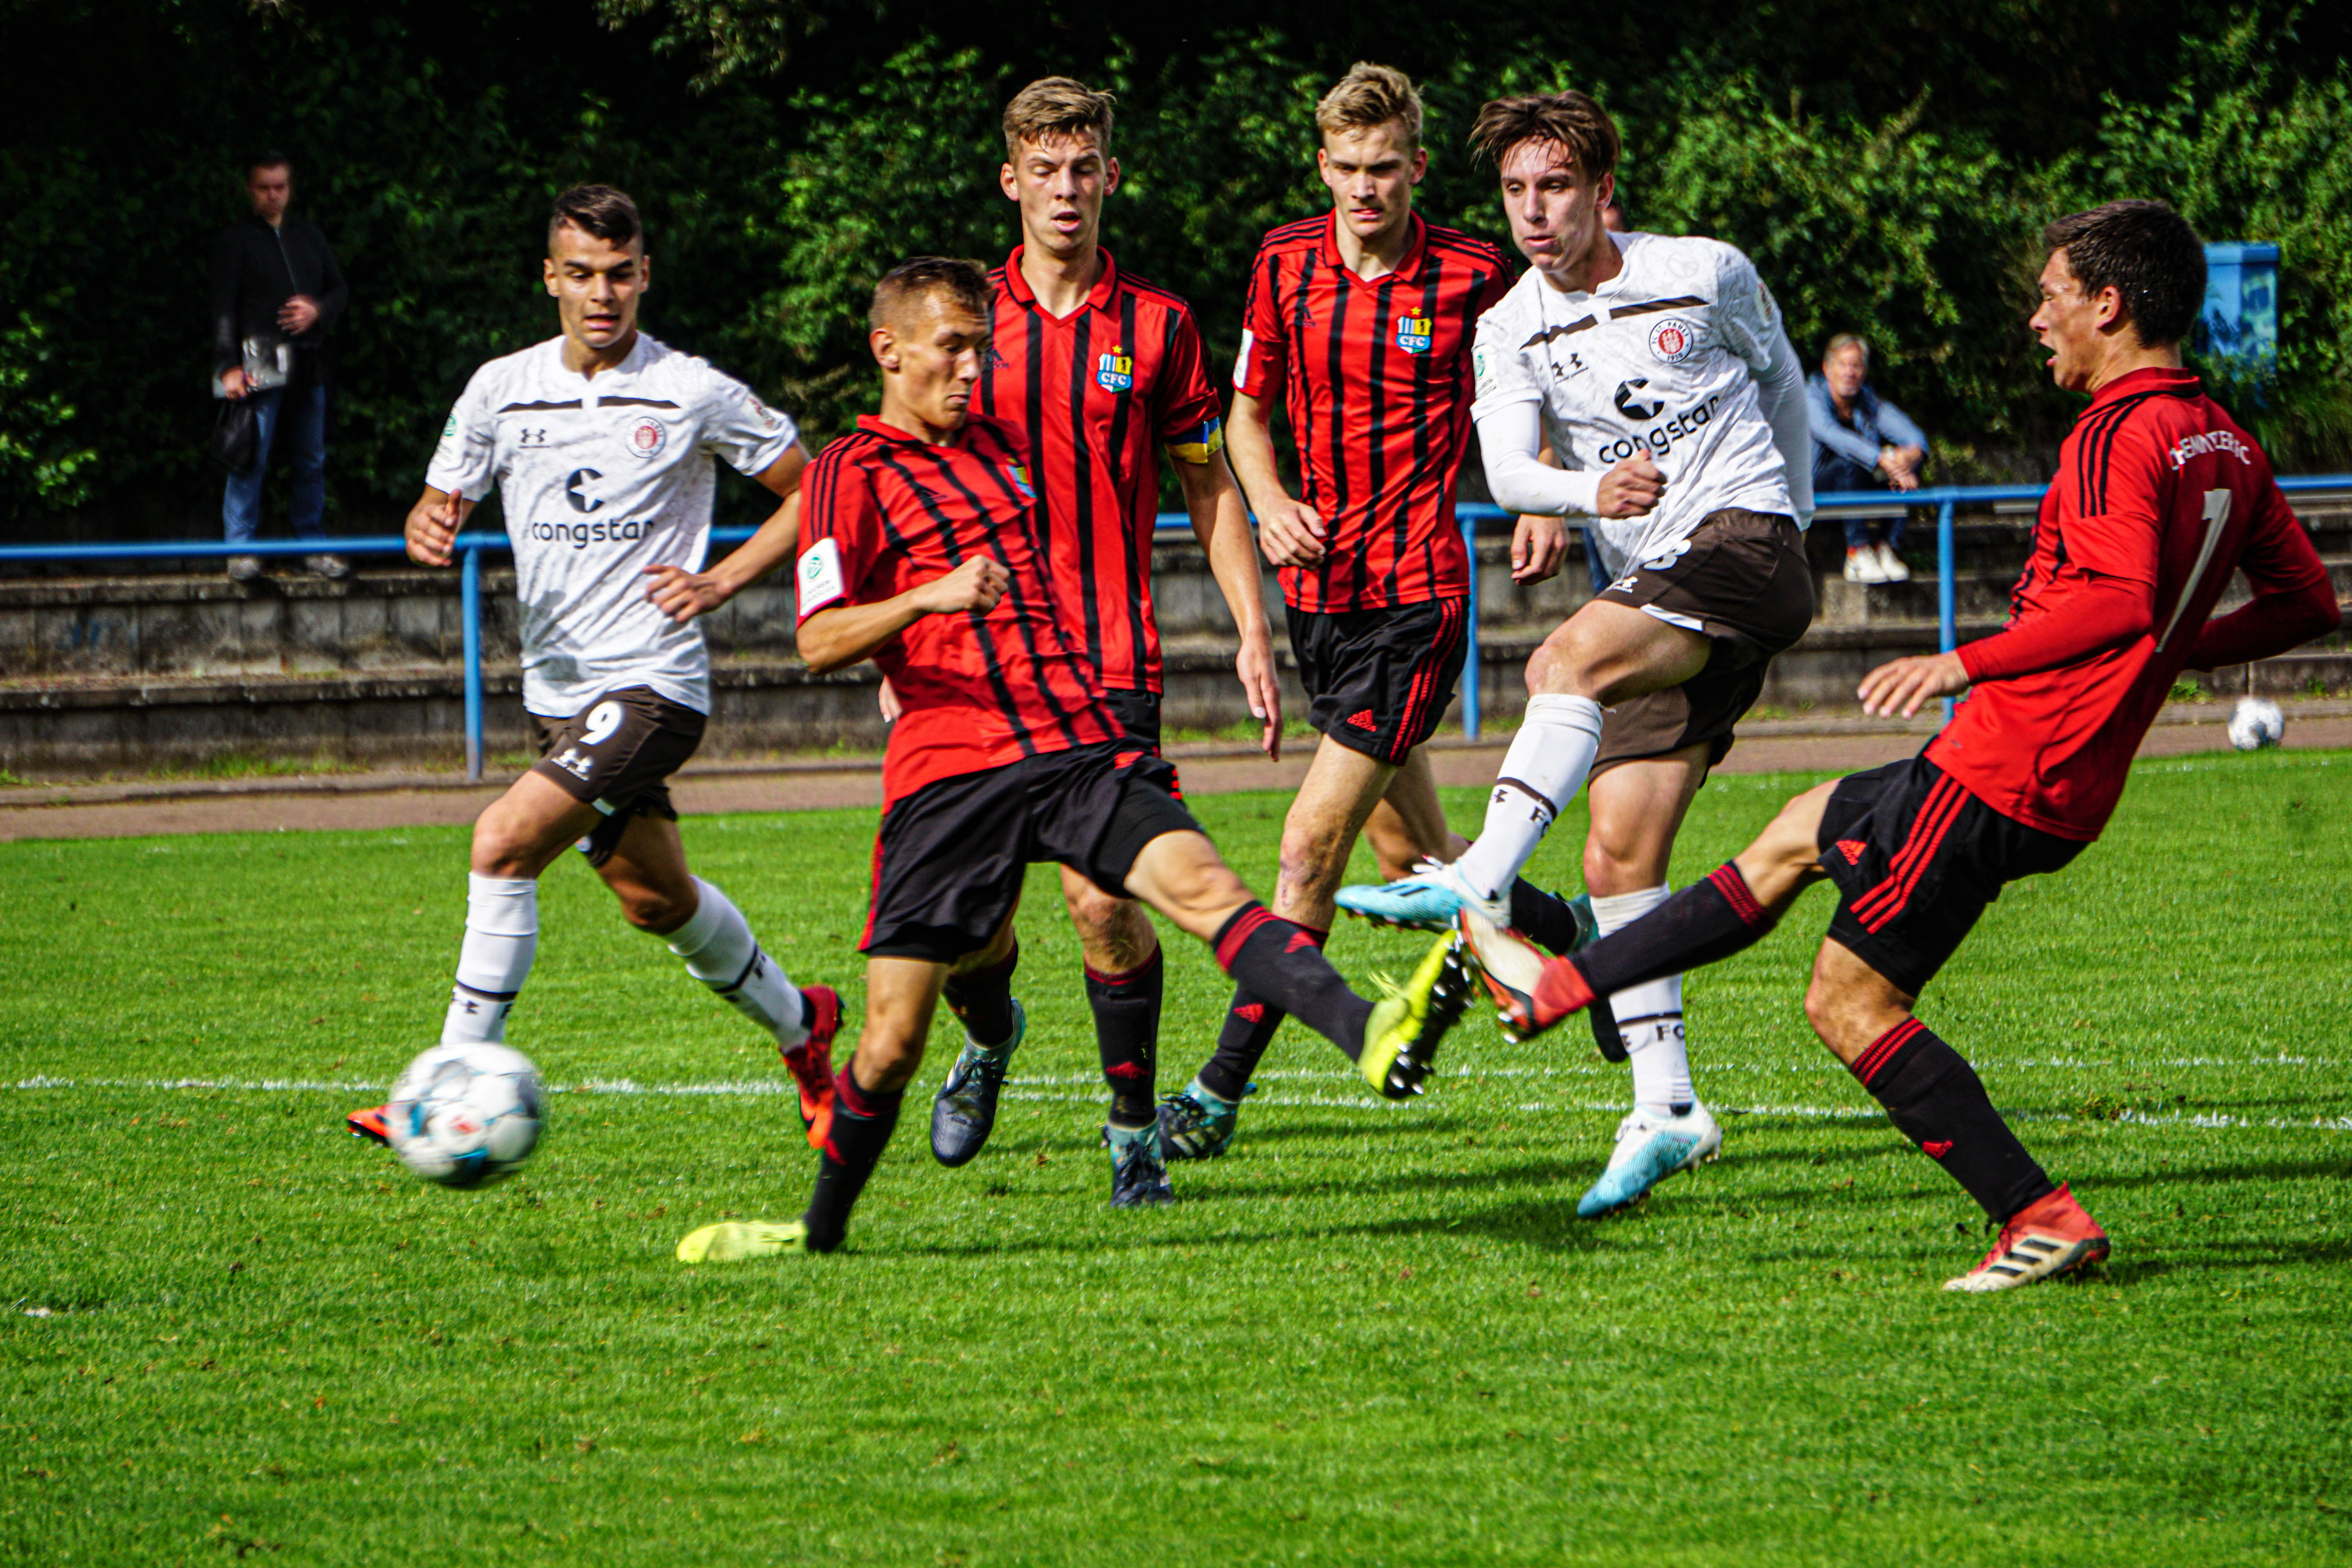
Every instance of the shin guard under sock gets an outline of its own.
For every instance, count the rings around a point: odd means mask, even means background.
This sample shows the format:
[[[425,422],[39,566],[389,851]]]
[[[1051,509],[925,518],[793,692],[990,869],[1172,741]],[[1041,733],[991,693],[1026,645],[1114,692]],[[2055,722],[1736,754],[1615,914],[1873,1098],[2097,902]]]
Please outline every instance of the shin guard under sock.
[[[1244,986],[1236,986],[1212,1058],[1198,1074],[1201,1083],[1213,1093],[1230,1101],[1238,1101],[1244,1094],[1249,1080],[1287,1015],[1284,1010]],[[1328,942],[1329,933],[1299,924],[1297,929],[1309,934],[1318,951]]]
[[[1089,966],[1086,972],[1086,991],[1094,1019],[1102,1071],[1111,1092],[1110,1121],[1118,1126],[1139,1127],[1151,1123],[1155,1115],[1156,1046],[1163,996],[1164,967],[1162,952],[1156,950],[1144,964],[1121,974],[1106,975]]]
[[[1481,835],[1454,864],[1465,880],[1484,896],[1497,897],[1517,879],[1559,813],[1584,784],[1597,754],[1603,710],[1588,698],[1546,694],[1531,698],[1490,797]]]
[[[440,1043],[452,1044],[503,1041],[506,1021],[534,960],[538,921],[535,880],[469,874],[467,926]]]
[[[1000,963],[967,973],[952,974],[945,983],[942,994],[951,1012],[963,1023],[969,1038],[986,1048],[1009,1043],[1014,1031],[1011,984],[1021,956],[1016,940],[1012,951]]]
[[[1647,915],[1612,935],[1604,937],[1570,960],[1594,994],[1608,996],[1651,981],[1660,980],[1730,957],[1768,934],[1779,915],[1760,906],[1735,864],[1728,861],[1703,879],[1677,892]]]
[[[1212,945],[1219,963],[1244,991],[1263,998],[1326,1036],[1353,1060],[1360,1056],[1373,1005],[1352,992],[1322,953],[1323,937],[1312,930],[1274,916],[1254,900],[1243,906],[1220,929]]]
[[[853,1069],[836,1074],[835,1108],[810,1205],[803,1219],[807,1227],[806,1247],[813,1251],[833,1251],[841,1246],[851,1212],[896,1129],[905,1090],[887,1092],[857,1087]]]
[[[714,885],[695,877],[698,903],[694,916],[665,939],[671,951],[684,959],[688,973],[771,1035],[783,1049],[793,1050],[808,1038],[808,1008],[784,972],[760,947],[740,910]]]
[[[1849,1067],[1855,1078],[1885,1108],[1895,1126],[1944,1168],[1995,1221],[2003,1222],[2057,1187],[1998,1114],[1974,1069],[1959,1054],[1916,1018],[1907,1018],[1872,1044]]]

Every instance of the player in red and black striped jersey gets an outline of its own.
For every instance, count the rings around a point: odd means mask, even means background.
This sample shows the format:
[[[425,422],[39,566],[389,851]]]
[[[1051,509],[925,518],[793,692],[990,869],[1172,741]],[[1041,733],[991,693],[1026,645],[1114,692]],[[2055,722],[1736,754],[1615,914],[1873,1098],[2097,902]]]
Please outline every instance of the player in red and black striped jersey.
[[[1280,700],[1256,554],[1244,502],[1223,456],[1222,405],[1208,374],[1200,331],[1183,300],[1122,268],[1098,240],[1104,199],[1121,177],[1111,146],[1113,98],[1058,76],[1030,83],[1006,107],[1001,189],[1019,205],[1021,242],[992,276],[993,334],[973,399],[979,414],[1001,420],[1023,440],[1039,522],[1069,633],[1129,735],[1156,752],[1160,742],[1161,652],[1151,585],[1161,450],[1169,455],[1198,540],[1239,632],[1236,671],[1270,755],[1279,754]],[[1152,1131],[1164,968],[1152,922],[1133,900],[1113,900],[1075,868],[1062,869],[1062,890],[1081,942],[1100,1062],[1112,1098],[1108,1121],[1114,1206],[1172,1198]],[[934,1154],[954,1165],[976,1155],[989,1133],[1011,1044],[975,1036],[940,1091],[932,1123]]]
[[[873,658],[889,677],[903,709],[889,742],[866,933],[867,1013],[855,1057],[840,1069],[814,1194],[803,1221],[705,1226],[680,1241],[678,1256],[688,1263],[840,1247],[850,1211],[894,1130],[905,1087],[919,1066],[934,1010],[953,973],[974,984],[964,998],[966,1027],[1000,1040],[1017,1031],[1017,1012],[999,974],[1011,950],[1011,918],[1027,864],[1048,859],[1075,868],[1109,895],[1136,898],[1213,947],[1227,973],[1289,1007],[1343,1049],[1372,1085],[1393,1098],[1414,1093],[1429,1065],[1417,1047],[1448,1016],[1394,997],[1374,1005],[1348,989],[1309,933],[1259,906],[1178,801],[1169,763],[1120,731],[1086,652],[1072,640],[1017,432],[970,409],[989,336],[987,280],[977,264],[925,258],[901,264],[877,287],[868,335],[885,387],[881,413],[828,447],[809,469],[796,580],[800,653],[817,674]]]
[[[1868,712],[1910,716],[1930,699],[1974,690],[1921,756],[1817,786],[1791,802],[1749,849],[1651,914],[1570,959],[1548,961],[1467,911],[1463,931],[1498,998],[1525,1032],[1548,1027],[1600,994],[1731,955],[1762,937],[1806,885],[1828,879],[1841,894],[1804,1004],[1818,1034],[1905,1131],[2003,1227],[1986,1260],[1946,1287],[1971,1292],[2004,1289],[2073,1271],[2107,1257],[2108,1237],[2031,1156],[1993,1108],[1971,1066],[1912,1014],[1916,997],[2009,880],[2061,869],[2099,835],[2120,796],[2137,748],[2179,673],[2273,656],[2334,628],[2342,619],[2326,568],[2274,483],[2266,457],[2182,366],[2179,350],[2205,295],[2203,250],[2187,223],[2159,202],[2119,202],[2053,223],[2033,321],[2059,385],[2092,396],[2062,448],[2059,472],[2043,499],[2032,554],[2004,631],[1950,653],[1900,659],[1870,673],[1859,691]],[[2249,576],[2253,600],[2231,615],[2208,620],[2233,570]]]
[[[1275,908],[1322,934],[1356,837],[1369,830],[1385,875],[1403,876],[1423,857],[1451,858],[1464,844],[1448,831],[1422,746],[1454,698],[1466,647],[1469,563],[1454,514],[1455,486],[1472,426],[1472,346],[1477,317],[1511,288],[1513,268],[1495,244],[1427,223],[1412,211],[1412,190],[1426,171],[1421,100],[1408,78],[1389,67],[1359,64],[1319,103],[1318,166],[1333,199],[1332,212],[1274,230],[1264,238],[1249,279],[1228,449],[1257,517],[1263,552],[1279,571],[1293,651],[1322,742],[1286,821]],[[1231,1135],[1237,1104],[1283,1016],[1266,999],[1242,992],[1234,996],[1215,1053],[1192,1086],[1163,1108],[1163,1147],[1183,1156],[1219,1152]],[[1557,518],[1525,518],[1514,544],[1515,580],[1531,584],[1555,574],[1564,552],[1564,527]],[[1524,921],[1572,945],[1577,921],[1561,901],[1523,887]],[[1279,403],[1297,447],[1302,493],[1291,497],[1279,474],[1270,417]]]

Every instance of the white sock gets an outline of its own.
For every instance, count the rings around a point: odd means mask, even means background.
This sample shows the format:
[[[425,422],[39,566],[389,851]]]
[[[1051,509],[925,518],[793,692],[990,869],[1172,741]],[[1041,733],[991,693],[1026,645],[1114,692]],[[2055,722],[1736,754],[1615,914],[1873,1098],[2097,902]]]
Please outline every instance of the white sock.
[[[534,959],[538,924],[535,879],[496,878],[469,874],[467,923],[453,989],[441,1038],[442,1044],[503,1042],[506,1020]]]
[[[1497,898],[1514,883],[1559,813],[1585,784],[1598,750],[1602,711],[1596,702],[1580,696],[1539,695],[1530,699],[1523,721],[1510,746],[1488,806],[1481,835],[1456,863],[1465,880],[1486,897]]]
[[[1694,1104],[1696,1098],[1687,1058],[1681,975],[1676,974],[1628,988],[1609,998],[1633,1070],[1635,1100],[1638,1106],[1660,1114],[1672,1114],[1675,1107]],[[1672,890],[1664,884],[1628,894],[1594,897],[1591,901],[1599,933],[1604,937],[1629,925],[1665,902]]]
[[[759,946],[743,916],[720,889],[698,877],[694,879],[699,900],[695,915],[666,939],[672,952],[685,959],[688,973],[770,1034],[788,1051],[807,1039],[804,1000],[782,969]]]

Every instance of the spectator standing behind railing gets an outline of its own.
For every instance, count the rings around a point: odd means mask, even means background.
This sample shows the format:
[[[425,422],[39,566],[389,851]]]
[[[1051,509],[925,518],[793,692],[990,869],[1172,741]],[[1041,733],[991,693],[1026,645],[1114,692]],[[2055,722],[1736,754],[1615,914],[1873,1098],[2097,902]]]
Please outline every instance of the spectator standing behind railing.
[[[1867,386],[1868,344],[1860,336],[1841,333],[1829,341],[1820,374],[1808,382],[1809,422],[1812,444],[1815,495],[1890,486],[1900,492],[1918,489],[1920,469],[1927,455],[1927,437],[1913,421]],[[1899,556],[1906,526],[1900,513],[1885,522],[1882,541],[1871,541],[1872,519],[1851,518],[1845,522],[1848,546],[1843,575],[1848,582],[1878,584],[1907,581],[1911,574]]]
[[[287,216],[292,186],[289,160],[278,152],[264,152],[248,161],[245,177],[253,214],[220,235],[214,247],[211,280],[215,345],[214,375],[220,396],[255,401],[256,443],[250,465],[228,477],[223,504],[224,534],[231,544],[250,541],[258,529],[264,479],[270,453],[282,439],[292,470],[291,523],[298,537],[324,544],[325,440],[330,386],[324,341],[348,305],[348,287],[324,234],[314,226]],[[321,552],[304,558],[309,572],[328,578],[347,578],[351,570],[340,557]],[[264,575],[258,556],[231,556],[226,574],[247,583]]]

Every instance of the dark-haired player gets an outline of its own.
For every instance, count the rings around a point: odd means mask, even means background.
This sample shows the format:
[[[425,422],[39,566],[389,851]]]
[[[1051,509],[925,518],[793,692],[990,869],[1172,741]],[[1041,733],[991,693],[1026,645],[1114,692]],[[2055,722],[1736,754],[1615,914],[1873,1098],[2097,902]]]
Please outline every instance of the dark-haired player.
[[[2203,249],[2187,224],[2161,203],[2130,200],[2073,215],[2049,226],[2034,327],[2058,385],[2092,398],[2065,441],[2006,629],[1951,653],[1899,659],[1871,672],[1859,690],[1868,712],[1910,716],[1932,698],[1972,693],[1921,756],[1819,785],[1796,798],[1745,852],[1634,924],[1567,960],[1548,960],[1465,905],[1465,938],[1515,1026],[1537,1033],[1604,994],[1729,956],[1761,937],[1811,882],[1830,879],[1840,895],[1804,1003],[1814,1029],[1902,1131],[1964,1187],[2002,1229],[1985,1260],[1945,1288],[1986,1292],[2055,1277],[2105,1258],[2110,1240],[2063,1184],[2053,1183],[1997,1113],[1971,1066],[1913,1015],[1916,998],[2008,881],[2062,868],[2098,836],[2116,806],[2137,746],[2183,668],[2209,669],[2284,653],[2341,621],[2326,569],[2275,484],[2266,457],[2183,369],[2179,350],[2205,296]],[[2233,570],[2246,573],[2255,597],[2231,616],[2207,620]]]
[[[1368,832],[1386,876],[1455,852],[1422,746],[1452,700],[1465,658],[1470,565],[1454,515],[1455,486],[1471,428],[1473,327],[1510,286],[1510,264],[1495,245],[1424,221],[1412,212],[1412,192],[1426,172],[1423,102],[1409,78],[1389,67],[1359,63],[1318,104],[1318,166],[1334,210],[1265,235],[1249,279],[1227,451],[1258,518],[1261,549],[1278,570],[1292,647],[1321,742],[1285,822],[1274,910],[1324,941],[1354,840]],[[1234,994],[1213,1059],[1161,1108],[1162,1150],[1175,1158],[1216,1155],[1229,1144],[1250,1076],[1284,1018],[1281,1007],[1243,986]],[[1523,517],[1514,542],[1515,579],[1531,584],[1555,574],[1565,550],[1558,517]],[[1579,937],[1577,918],[1562,901],[1523,888],[1519,923],[1564,951]],[[1279,474],[1270,423],[1277,402],[1286,412],[1297,455],[1302,493],[1294,499]]]
[[[974,395],[978,411],[1006,422],[1025,440],[1041,525],[1073,633],[1125,734],[1156,753],[1160,744],[1161,660],[1151,580],[1161,449],[1170,454],[1195,531],[1240,635],[1236,669],[1270,755],[1280,744],[1279,693],[1247,511],[1223,455],[1222,411],[1192,313],[1182,300],[1121,268],[1098,239],[1103,202],[1121,175],[1110,150],[1114,99],[1065,77],[1033,81],[1006,106],[1001,189],[1019,205],[1021,242],[992,277],[994,333]],[[1115,1207],[1172,1198],[1154,1134],[1156,1055],[1165,969],[1152,923],[1135,901],[1112,899],[1075,868],[1063,867],[1062,891],[1080,937],[1102,1070],[1111,1093],[1108,1129]],[[999,1041],[972,1037],[939,1092],[931,1124],[932,1150],[946,1163],[961,1164],[978,1152],[992,1124],[998,1093],[1023,1025],[1019,1009],[993,1005],[993,993],[1008,989],[1018,947],[997,967],[950,979],[945,997],[959,1014],[1010,1012],[1012,1035]]]
[[[635,319],[652,271],[636,208],[620,190],[588,184],[563,193],[549,223],[544,287],[559,306],[559,336],[478,368],[452,412],[405,530],[410,555],[425,565],[449,565],[452,542],[471,508],[497,485],[516,565],[526,707],[538,731],[541,758],[478,818],[473,836],[467,924],[441,1042],[499,1041],[532,963],[538,934],[537,878],[575,843],[638,929],[664,939],[696,977],[772,1036],[796,1080],[811,1142],[820,1141],[833,1092],[828,1056],[841,1005],[829,987],[797,988],[758,944],[740,912],[716,886],[689,874],[666,781],[698,745],[710,701],[707,647],[694,621],[791,554],[806,455],[793,424],[726,374],[639,331]],[[698,570],[708,545],[717,457],[758,479],[783,502],[751,540],[707,574]],[[353,1131],[382,1137],[382,1116],[372,1110],[352,1117]]]
[[[1122,731],[1085,651],[1073,644],[1018,431],[971,409],[989,339],[990,286],[976,263],[919,258],[896,268],[876,289],[868,338],[884,383],[881,414],[827,447],[811,469],[797,582],[801,654],[820,673],[873,658],[890,679],[902,707],[887,748],[869,916],[860,947],[867,954],[866,1021],[854,1058],[842,1068],[814,1194],[803,1220],[787,1224],[729,1222],[699,1228],[680,1241],[677,1256],[691,1262],[840,1247],[851,1209],[889,1139],[950,969],[1009,954],[1012,914],[1026,865],[1045,859],[1073,867],[1108,894],[1137,899],[1213,947],[1221,965],[1335,1041],[1373,1085],[1392,1097],[1412,1093],[1426,1068],[1413,1053],[1422,1035],[1441,1023],[1397,996],[1375,1005],[1349,991],[1304,929],[1266,912],[1235,877],[1174,795],[1171,765]]]
[[[1769,292],[1745,255],[1715,239],[1613,232],[1604,224],[1620,143],[1612,120],[1589,96],[1573,91],[1495,100],[1481,108],[1472,141],[1496,165],[1511,233],[1532,268],[1478,325],[1476,421],[1490,490],[1505,508],[1591,516],[1613,581],[1549,637],[1528,666],[1528,707],[1497,779],[1479,839],[1454,861],[1382,886],[1343,889],[1340,907],[1393,923],[1443,928],[1469,898],[1499,921],[1511,912],[1507,892],[1552,821],[1590,777],[1591,822],[1582,868],[1600,932],[1622,928],[1666,900],[1671,850],[1692,798],[1733,744],[1735,726],[1760,693],[1767,663],[1808,629],[1814,602],[1801,534],[1812,507],[1803,373]],[[1589,1218],[1621,1208],[1717,1151],[1722,1134],[1691,1081],[1680,977],[1667,976],[1609,999],[1617,1041],[1632,1066],[1633,1100],[1604,1168],[1577,1206]],[[1548,439],[1558,466],[1537,460]]]

